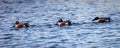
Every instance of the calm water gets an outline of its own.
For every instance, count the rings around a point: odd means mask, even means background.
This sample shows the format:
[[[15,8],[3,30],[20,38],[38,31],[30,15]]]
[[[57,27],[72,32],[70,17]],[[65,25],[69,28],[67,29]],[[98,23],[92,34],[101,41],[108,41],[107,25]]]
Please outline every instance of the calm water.
[[[0,48],[120,48],[120,0],[38,0],[0,0]],[[110,17],[112,21],[108,23],[92,23],[91,21],[95,16]],[[59,18],[63,18],[61,19],[66,20],[70,19],[72,21],[73,25],[70,26],[60,27],[56,25],[55,26],[56,22]],[[29,22],[30,26],[29,28],[25,28],[17,29],[13,27],[14,24],[16,20],[18,20],[22,22]]]

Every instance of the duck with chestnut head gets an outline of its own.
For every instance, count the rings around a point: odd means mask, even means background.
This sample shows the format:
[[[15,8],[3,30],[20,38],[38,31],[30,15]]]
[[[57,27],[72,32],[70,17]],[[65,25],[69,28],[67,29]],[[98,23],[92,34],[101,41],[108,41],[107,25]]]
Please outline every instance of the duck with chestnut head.
[[[28,23],[24,23],[17,21],[16,21],[14,26],[16,27],[14,28],[18,28],[29,27],[29,24]]]

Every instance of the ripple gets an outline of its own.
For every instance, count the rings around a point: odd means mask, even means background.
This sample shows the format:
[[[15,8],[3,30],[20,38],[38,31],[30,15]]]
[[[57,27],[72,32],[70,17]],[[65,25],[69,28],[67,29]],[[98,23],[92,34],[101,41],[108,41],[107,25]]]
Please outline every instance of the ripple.
[[[49,48],[66,48],[57,44],[55,44],[48,47]]]
[[[5,3],[3,4],[12,4],[14,2],[6,1],[5,0],[1,2]]]
[[[5,16],[0,16],[0,18],[5,18]]]
[[[86,22],[81,22],[83,23],[72,23],[72,25],[76,26],[86,24],[90,24]]]
[[[56,35],[58,36],[53,36],[43,37],[39,37],[42,39],[51,39],[61,37],[61,35]]]
[[[3,34],[1,38],[0,39],[3,39],[4,40],[13,38],[13,34]]]
[[[93,41],[88,41],[90,42],[86,42],[89,43],[97,43]]]
[[[68,39],[63,39],[60,41],[64,42],[69,40]]]
[[[71,24],[75,26],[80,25],[80,23],[73,23]]]
[[[45,26],[49,28],[53,28],[53,25],[51,24],[46,24]]]
[[[11,39],[12,37],[10,35],[9,37],[5,37],[1,38],[0,39]]]
[[[3,36],[10,36],[14,34],[12,34],[3,34]]]
[[[90,48],[98,48],[98,46],[93,46]]]
[[[106,35],[101,37],[104,37],[102,38],[107,37],[115,37],[117,35]]]
[[[115,41],[119,41],[120,43],[120,38],[116,38]]]

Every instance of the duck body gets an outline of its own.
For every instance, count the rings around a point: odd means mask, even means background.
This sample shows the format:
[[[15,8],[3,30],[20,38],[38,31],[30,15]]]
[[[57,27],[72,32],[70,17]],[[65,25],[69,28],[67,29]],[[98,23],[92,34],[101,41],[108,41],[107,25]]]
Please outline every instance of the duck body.
[[[25,26],[22,24],[16,24],[15,27],[17,28],[21,28]]]
[[[67,20],[68,21],[64,21],[61,19],[59,19],[57,23],[58,26],[66,26],[71,25],[71,21]]]
[[[104,17],[95,17],[92,21],[95,23],[99,23],[110,22],[110,18]]]
[[[29,24],[28,23],[24,23],[17,21],[16,20],[15,27],[16,28],[18,28],[29,27]]]
[[[59,22],[58,25],[61,26],[65,26],[67,24],[64,22]]]

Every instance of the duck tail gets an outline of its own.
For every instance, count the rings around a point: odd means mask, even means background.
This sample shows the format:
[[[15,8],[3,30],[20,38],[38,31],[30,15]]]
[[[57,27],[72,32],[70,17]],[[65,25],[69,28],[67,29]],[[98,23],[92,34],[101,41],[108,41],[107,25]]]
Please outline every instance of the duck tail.
[[[72,25],[71,21],[69,20],[67,20],[68,24],[71,25]]]
[[[29,24],[28,23],[24,23],[25,27],[29,27]]]
[[[107,18],[110,23],[111,19],[111,18],[109,17]]]

